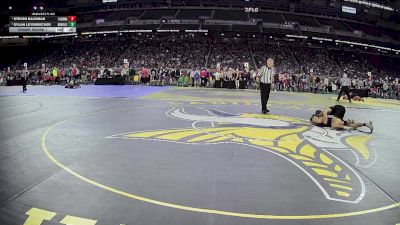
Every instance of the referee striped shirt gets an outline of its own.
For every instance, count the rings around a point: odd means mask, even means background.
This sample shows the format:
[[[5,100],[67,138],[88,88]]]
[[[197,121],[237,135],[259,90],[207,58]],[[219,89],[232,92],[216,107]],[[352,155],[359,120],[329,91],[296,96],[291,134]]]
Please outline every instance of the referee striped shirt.
[[[267,66],[263,66],[260,70],[258,74],[259,77],[260,75],[260,82],[268,84],[271,84],[272,82],[273,77],[275,74],[275,69],[273,68],[268,68]]]
[[[341,85],[344,86],[348,86],[346,87],[350,86],[351,82],[350,78],[346,77],[342,77],[344,78],[341,78]]]

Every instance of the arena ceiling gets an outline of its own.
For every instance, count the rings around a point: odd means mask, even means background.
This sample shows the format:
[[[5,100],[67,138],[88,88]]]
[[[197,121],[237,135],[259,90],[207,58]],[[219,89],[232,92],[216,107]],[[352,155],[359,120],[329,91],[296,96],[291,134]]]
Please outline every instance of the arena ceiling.
[[[106,27],[98,26],[96,20],[100,18],[107,22],[114,23],[113,18],[125,19],[122,26],[132,25],[129,11],[142,11],[141,16],[136,16],[133,20],[139,21],[147,18],[148,11],[158,11],[153,9],[164,9],[174,8],[178,13],[172,13],[171,20],[177,20],[179,12],[194,8],[211,9],[221,16],[212,16],[207,20],[225,20],[241,13],[243,14],[246,7],[253,7],[258,9],[266,15],[260,15],[263,13],[250,13],[244,16],[245,20],[235,18],[231,20],[244,21],[261,20],[260,24],[257,23],[256,30],[264,32],[261,23],[269,22],[275,14],[278,20],[277,24],[282,24],[288,21],[295,22],[299,25],[304,26],[323,28],[327,25],[336,30],[344,30],[351,32],[358,30],[362,31],[373,36],[390,36],[394,41],[399,41],[400,21],[400,1],[394,0],[379,1],[380,6],[390,7],[394,10],[388,10],[377,7],[354,3],[354,0],[281,0],[277,1],[269,0],[116,0],[117,2],[102,3],[105,0],[69,0],[65,1],[49,0],[1,0],[0,5],[0,33],[7,33],[8,16],[12,14],[25,14],[35,10],[48,11],[57,13],[72,12],[78,15],[79,32],[110,28],[111,26]],[[148,17],[162,22],[157,23],[158,28],[163,29],[169,26],[166,17],[157,13]],[[352,14],[342,12],[342,6],[354,7],[358,13]],[[88,17],[87,23],[92,25],[82,27],[82,15]],[[297,29],[296,35],[303,35],[311,30]],[[203,28],[204,22],[199,21],[193,29]],[[329,34],[335,35],[334,31],[324,32],[325,37],[330,38]],[[270,32],[278,32],[282,29],[272,29],[268,28]],[[236,31],[234,23],[229,25],[231,30]],[[382,29],[380,33],[376,35],[376,28]],[[103,11],[107,14],[108,18],[102,17]],[[386,43],[391,43],[391,41],[382,41]],[[361,0],[365,3],[370,0]],[[321,33],[318,31],[311,31],[315,33]],[[170,27],[177,23],[172,23]],[[220,25],[219,30],[223,29]],[[121,26],[115,28],[121,29]]]
[[[105,4],[140,4],[144,6],[185,6],[239,6],[251,6],[274,7],[293,4],[313,6],[340,6],[344,4],[357,7],[370,8],[372,7],[365,7],[362,5],[349,3],[353,0],[278,0],[280,1],[272,0],[111,0],[107,0],[111,2]],[[69,0],[65,1],[49,0],[4,0],[0,2],[1,12],[11,6],[15,9],[22,10],[30,10],[34,6],[42,6],[49,9],[74,8],[77,7],[92,6],[98,4],[104,4],[102,0]],[[366,2],[377,3],[382,5],[391,7],[395,9],[394,14],[400,9],[400,1],[396,0],[370,1],[368,0],[362,0]]]

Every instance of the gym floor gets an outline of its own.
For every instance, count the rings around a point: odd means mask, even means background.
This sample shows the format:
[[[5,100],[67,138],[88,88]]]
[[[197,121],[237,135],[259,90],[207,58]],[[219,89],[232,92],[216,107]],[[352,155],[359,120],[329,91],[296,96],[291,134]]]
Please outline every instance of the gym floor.
[[[347,108],[346,117],[362,122],[373,121],[375,129],[371,135],[365,130],[343,132],[311,126],[308,119],[315,110],[337,104],[334,94],[321,95],[302,93],[271,92],[268,116],[260,114],[259,91],[135,86],[86,86],[72,90],[57,86],[28,86],[28,92],[22,94],[21,87],[0,87],[0,225],[37,225],[41,224],[100,225],[224,225],[293,224],[366,225],[395,225],[400,223],[400,116],[400,100],[367,99],[363,102],[338,102]]]

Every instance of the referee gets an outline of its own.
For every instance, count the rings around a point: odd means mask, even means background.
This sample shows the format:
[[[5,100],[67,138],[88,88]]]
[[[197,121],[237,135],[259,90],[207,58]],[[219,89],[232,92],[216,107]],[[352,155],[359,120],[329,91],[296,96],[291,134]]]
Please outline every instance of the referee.
[[[343,93],[345,93],[348,98],[348,99],[351,104],[351,97],[349,92],[350,88],[350,84],[351,82],[346,73],[344,73],[342,78],[341,79],[341,88],[338,95],[337,100],[338,102]]]
[[[272,80],[275,74],[274,61],[272,58],[268,58],[265,66],[262,67],[259,72],[258,75],[260,78],[260,87],[261,97],[262,113],[265,114],[269,112],[268,108],[267,110],[267,105],[269,98],[271,87]]]

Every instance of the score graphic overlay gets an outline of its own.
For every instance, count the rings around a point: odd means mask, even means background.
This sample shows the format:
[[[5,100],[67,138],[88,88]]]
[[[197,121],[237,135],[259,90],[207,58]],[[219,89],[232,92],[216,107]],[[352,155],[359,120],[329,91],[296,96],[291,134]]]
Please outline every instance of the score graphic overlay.
[[[10,16],[10,20],[9,25],[10,23],[9,32],[12,33],[76,33],[76,16]]]

